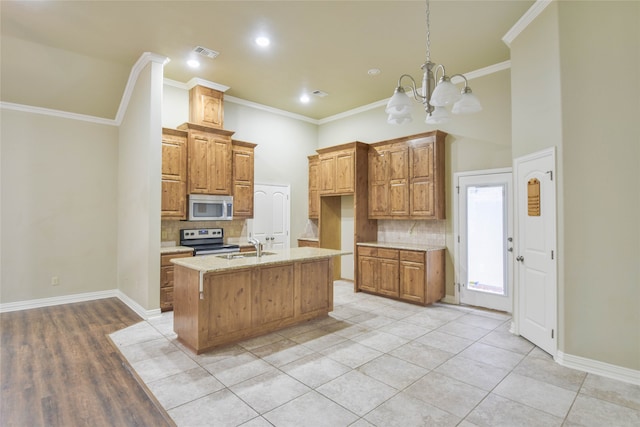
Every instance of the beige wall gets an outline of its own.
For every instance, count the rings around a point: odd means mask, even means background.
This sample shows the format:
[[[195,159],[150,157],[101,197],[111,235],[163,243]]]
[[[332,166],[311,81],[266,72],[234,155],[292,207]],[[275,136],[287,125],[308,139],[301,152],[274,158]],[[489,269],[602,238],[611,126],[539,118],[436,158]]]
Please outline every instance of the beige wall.
[[[118,127],[43,115],[2,109],[0,117],[1,195],[1,263],[0,304],[115,289],[117,285],[116,272]],[[57,276],[61,282],[58,286],[51,286],[51,276]]]
[[[513,119],[513,157],[524,155],[551,146],[557,147],[558,193],[559,349],[565,353],[636,370],[640,369],[640,231],[638,221],[640,217],[640,137],[638,124],[640,96],[638,81],[640,58],[640,2],[554,2],[512,43]]]
[[[471,80],[469,84],[483,105],[483,111],[475,115],[455,116],[451,123],[435,127],[424,123],[425,117],[422,107],[416,104],[414,108],[413,120],[410,124],[399,126],[387,124],[384,106],[321,124],[319,129],[318,146],[325,147],[357,140],[366,143],[372,143],[385,140],[439,129],[449,134],[445,146],[445,169],[446,215],[445,236],[440,240],[446,242],[447,249],[446,283],[446,294],[453,296],[455,276],[454,272],[453,203],[454,192],[452,186],[453,173],[465,171],[507,167],[511,167],[511,112],[510,72],[508,69]],[[402,221],[396,226],[386,223],[384,229],[393,230],[394,238],[398,237],[397,230],[407,224],[407,229],[416,230],[431,230],[430,224],[419,224],[417,228],[412,226],[413,222]],[[415,236],[406,235],[407,240],[411,241]],[[383,241],[385,236],[378,236]]]
[[[160,257],[161,154],[162,65],[151,61],[141,72],[137,80],[119,132],[118,193],[118,250],[118,288],[146,310],[159,309]]]

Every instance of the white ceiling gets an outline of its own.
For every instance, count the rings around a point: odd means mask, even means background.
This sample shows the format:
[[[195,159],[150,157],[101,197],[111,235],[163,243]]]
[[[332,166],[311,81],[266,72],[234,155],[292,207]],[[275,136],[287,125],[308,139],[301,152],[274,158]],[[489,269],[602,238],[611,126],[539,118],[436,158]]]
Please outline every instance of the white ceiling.
[[[425,3],[421,1],[37,1],[2,1],[0,5],[1,25],[1,101],[91,115],[111,119],[115,117],[131,68],[143,52],[151,52],[169,57],[171,61],[165,68],[165,77],[184,83],[196,77],[231,87],[225,94],[317,119],[321,119],[390,97],[399,76],[406,72],[420,79],[420,65],[425,61],[426,43]],[[509,60],[509,49],[500,39],[533,4],[534,0],[469,1],[431,0],[431,60],[446,65],[447,74],[466,73]],[[184,62],[197,44],[221,53],[213,60],[202,57],[200,70],[189,69]],[[310,104],[301,104],[298,99],[301,93],[321,90],[330,94],[323,98],[311,96]],[[258,48],[252,40],[261,32],[271,37],[271,46],[266,50]],[[374,78],[366,73],[370,68],[378,68],[383,72]]]

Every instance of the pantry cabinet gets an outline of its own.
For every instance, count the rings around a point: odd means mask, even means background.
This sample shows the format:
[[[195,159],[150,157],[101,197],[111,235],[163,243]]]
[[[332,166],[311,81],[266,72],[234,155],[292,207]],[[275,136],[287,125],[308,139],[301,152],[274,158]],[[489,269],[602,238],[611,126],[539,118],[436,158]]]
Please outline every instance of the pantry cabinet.
[[[444,142],[446,134],[439,131],[426,133],[372,144],[369,150],[369,217],[373,219],[445,219],[444,190]]]
[[[232,149],[231,136],[233,132],[212,128],[191,123],[186,123],[179,126],[179,129],[188,131],[188,194],[197,194],[228,195],[232,194],[231,184],[232,158]]]
[[[163,128],[162,133],[162,176],[161,219],[171,219],[182,220],[186,219],[187,175],[187,132],[173,129]]]
[[[234,202],[233,214],[234,218],[253,218],[254,206],[254,150],[257,144],[236,140],[232,140],[232,182]]]
[[[358,272],[356,290],[394,298],[423,305],[428,305],[443,298],[445,290],[444,275],[444,249],[426,250],[410,250],[395,248],[372,247],[359,245],[357,250]]]
[[[319,183],[319,155],[308,156],[308,218],[313,219],[319,219],[320,204]]]

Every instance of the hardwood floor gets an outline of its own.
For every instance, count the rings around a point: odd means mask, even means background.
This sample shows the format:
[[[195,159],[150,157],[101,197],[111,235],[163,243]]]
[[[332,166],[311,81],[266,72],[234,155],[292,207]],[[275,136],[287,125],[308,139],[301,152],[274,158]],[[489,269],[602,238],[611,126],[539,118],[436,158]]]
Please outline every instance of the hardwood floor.
[[[0,426],[171,426],[175,425],[162,408],[146,394],[107,335],[142,320],[117,298],[34,309],[0,314],[1,339],[0,344]]]

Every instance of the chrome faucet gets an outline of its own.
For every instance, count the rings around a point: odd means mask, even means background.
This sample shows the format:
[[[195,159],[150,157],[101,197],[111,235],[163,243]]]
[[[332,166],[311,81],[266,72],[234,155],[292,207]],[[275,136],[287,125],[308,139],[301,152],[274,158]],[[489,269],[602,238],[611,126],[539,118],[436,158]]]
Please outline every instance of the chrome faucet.
[[[257,257],[261,257],[262,253],[262,245],[258,239],[254,237],[252,237],[248,239],[248,243],[250,243],[255,247],[256,251],[256,255]]]

